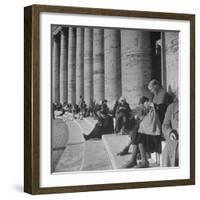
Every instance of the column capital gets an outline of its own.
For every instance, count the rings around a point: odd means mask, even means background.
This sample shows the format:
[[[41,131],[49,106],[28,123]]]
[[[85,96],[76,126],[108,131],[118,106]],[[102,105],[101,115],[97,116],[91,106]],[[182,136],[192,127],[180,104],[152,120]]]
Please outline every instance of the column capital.
[[[68,27],[62,27],[60,30],[61,33],[63,33],[67,34],[68,32]]]
[[[55,36],[59,34],[62,28],[62,27],[57,25],[53,25],[52,28],[52,32],[53,36]]]

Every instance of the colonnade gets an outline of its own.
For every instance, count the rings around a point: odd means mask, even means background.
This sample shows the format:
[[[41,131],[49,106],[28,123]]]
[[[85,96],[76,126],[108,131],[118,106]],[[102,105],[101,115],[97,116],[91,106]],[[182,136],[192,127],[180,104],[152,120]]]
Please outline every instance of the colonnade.
[[[133,106],[137,104],[140,97],[144,95],[148,97],[149,93],[147,89],[148,82],[152,79],[152,70],[153,68],[151,60],[152,51],[151,36],[151,31],[145,31],[136,30],[114,29],[92,28],[86,27],[63,27],[52,36],[52,102],[59,103],[79,103],[79,96],[83,96],[88,105],[90,98],[98,102],[106,98],[110,103],[121,96],[125,96],[129,104]]]

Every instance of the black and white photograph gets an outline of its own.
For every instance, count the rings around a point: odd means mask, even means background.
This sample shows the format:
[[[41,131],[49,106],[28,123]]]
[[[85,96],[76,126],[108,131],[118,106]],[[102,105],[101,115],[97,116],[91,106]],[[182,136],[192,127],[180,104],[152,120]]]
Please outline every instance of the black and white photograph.
[[[137,10],[123,10],[43,5],[33,5],[25,9],[25,68],[25,107],[24,162],[25,191],[32,194],[38,194],[61,193],[140,188],[185,185],[195,185],[195,22],[195,16],[191,14],[160,12],[149,12]]]
[[[51,37],[51,103],[51,145],[51,173],[65,172],[70,173],[91,173],[97,171],[103,172],[115,170],[152,170],[165,168],[178,168],[182,166],[179,157],[179,141],[181,137],[179,130],[179,52],[179,31],[173,30],[159,30],[124,28],[82,26],[66,24],[51,24],[50,33]]]

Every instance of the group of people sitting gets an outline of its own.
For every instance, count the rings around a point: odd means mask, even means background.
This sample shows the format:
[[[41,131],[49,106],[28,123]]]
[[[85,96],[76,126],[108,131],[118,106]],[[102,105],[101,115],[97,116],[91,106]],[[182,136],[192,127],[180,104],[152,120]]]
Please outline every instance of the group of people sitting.
[[[81,95],[80,98],[80,99],[78,104],[74,103],[74,104],[69,103],[64,103],[63,105],[59,103],[53,103],[53,110],[52,115],[53,113],[53,118],[55,118],[55,110],[60,111],[62,112],[58,115],[60,116],[64,115],[66,112],[74,114],[73,115],[73,119],[76,119],[76,116],[77,114],[79,119],[83,119],[85,117],[92,117],[97,118],[97,114],[101,109],[101,105],[107,103],[107,100],[106,100],[99,102],[95,102],[91,97],[89,102],[88,106]]]
[[[76,112],[80,117],[92,116],[98,120],[93,130],[87,135],[83,135],[86,141],[92,138],[101,138],[103,134],[107,134],[115,132],[115,134],[129,134],[130,140],[128,144],[117,154],[120,156],[127,154],[131,145],[133,146],[132,154],[130,161],[123,166],[123,168],[141,167],[142,168],[149,167],[148,154],[155,152],[158,153],[162,153],[162,166],[166,167],[171,166],[178,166],[178,92],[172,103],[169,94],[165,91],[157,80],[153,80],[148,83],[148,88],[153,95],[152,99],[142,96],[137,105],[132,111],[124,96],[122,97],[114,103],[113,109],[109,109],[106,99],[99,104],[95,104],[91,101],[88,109],[82,97],[80,97],[80,102]],[[166,143],[164,150],[162,152],[161,143],[164,139]],[[139,153],[141,161],[138,165],[137,159]],[[75,114],[75,113],[72,106],[71,110],[66,110]],[[113,121],[115,121],[115,127],[113,122]],[[61,114],[66,111],[65,109]]]

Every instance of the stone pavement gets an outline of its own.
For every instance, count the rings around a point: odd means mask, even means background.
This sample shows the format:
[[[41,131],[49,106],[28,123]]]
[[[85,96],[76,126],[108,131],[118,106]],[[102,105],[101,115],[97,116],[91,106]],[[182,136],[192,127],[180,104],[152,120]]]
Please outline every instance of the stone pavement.
[[[104,144],[102,140],[89,140],[85,142],[85,150],[84,161],[82,169],[84,171],[101,170],[105,170],[112,169],[112,165],[109,157]]]
[[[123,169],[123,165],[129,161],[131,157],[132,147],[132,146],[130,147],[129,152],[127,155],[122,156],[118,156],[117,153],[118,153],[128,144],[129,140],[130,140],[128,135],[122,135],[111,134],[107,135],[103,135],[102,138],[102,139],[107,151],[112,164],[112,168],[115,169]],[[149,159],[150,167],[158,167],[158,166],[155,161],[156,160],[151,158]]]
[[[89,134],[90,132],[93,128],[95,124],[95,120],[94,122],[90,122],[88,121],[92,119],[85,120],[87,119],[80,120],[78,119],[74,120],[70,120],[72,119],[70,115],[66,115],[62,117],[64,122],[67,124],[69,132],[69,137],[65,150],[64,150],[54,171],[55,172],[63,172],[82,171],[101,170],[112,169],[112,166],[106,150],[102,140],[95,140],[85,141],[82,135],[82,133]]]
[[[117,153],[121,151],[128,143],[129,141],[129,137],[126,135],[121,135],[111,134],[109,135],[104,135],[103,134],[102,139],[104,143],[110,159],[112,164],[113,169],[117,169],[122,168],[122,164],[123,165],[130,159],[131,155],[131,148],[129,151],[130,153],[126,155],[122,156],[117,156]]]
[[[67,145],[67,146],[62,155],[55,169],[55,172],[66,172],[79,171],[81,170],[84,156],[84,143],[79,143],[81,144],[71,145]]]
[[[122,169],[124,164],[130,159],[131,155],[132,147],[130,149],[128,154],[124,156],[117,156],[117,153],[123,149],[127,145],[129,141],[129,136],[125,135],[117,135],[113,134],[103,135],[101,140],[91,140],[85,141],[82,134],[89,134],[95,125],[96,121],[91,118],[84,118],[83,120],[77,119],[73,121],[71,116],[68,114],[61,117],[66,124],[68,128],[68,134],[69,132],[68,140],[64,149],[55,168],[55,172],[63,172],[82,171],[103,170],[118,169]],[[149,159],[150,167],[157,167],[157,165],[155,159]]]
[[[71,118],[67,116],[65,116],[64,115],[63,120],[66,124],[68,126],[69,134],[69,138],[65,149],[62,154],[62,155],[59,160],[57,166],[56,164],[55,172],[64,172],[77,171],[81,170],[83,160],[84,156],[84,141],[85,141],[83,137],[82,132],[80,128],[75,121],[76,120],[71,120]]]

